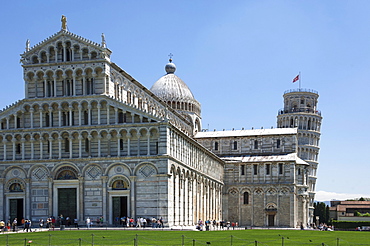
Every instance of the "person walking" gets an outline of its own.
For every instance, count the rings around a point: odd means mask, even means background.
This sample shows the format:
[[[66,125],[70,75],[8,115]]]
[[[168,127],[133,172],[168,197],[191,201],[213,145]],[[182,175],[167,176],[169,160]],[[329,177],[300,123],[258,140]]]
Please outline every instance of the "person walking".
[[[16,231],[17,223],[17,218],[15,218],[12,223],[12,228],[14,233]]]

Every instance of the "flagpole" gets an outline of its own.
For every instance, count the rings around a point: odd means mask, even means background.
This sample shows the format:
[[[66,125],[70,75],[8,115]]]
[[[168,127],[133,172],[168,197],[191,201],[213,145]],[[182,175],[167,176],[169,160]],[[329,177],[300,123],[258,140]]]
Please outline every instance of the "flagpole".
[[[301,89],[301,72],[299,72],[299,92]]]

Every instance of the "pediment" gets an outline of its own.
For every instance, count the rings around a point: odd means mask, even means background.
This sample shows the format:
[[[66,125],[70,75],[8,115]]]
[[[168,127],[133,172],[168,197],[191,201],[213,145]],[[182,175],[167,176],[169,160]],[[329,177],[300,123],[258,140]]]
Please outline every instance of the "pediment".
[[[26,50],[21,56],[21,61],[24,65],[46,63],[63,62],[67,60],[60,55],[64,53],[63,50],[69,51],[71,58],[68,59],[69,61],[78,60],[102,59],[107,58],[109,59],[112,52],[105,47],[105,41],[102,33],[102,44],[97,43],[70,32],[66,30],[62,30],[58,32],[47,38],[35,45],[31,47],[29,45],[29,41],[27,41],[26,46]],[[78,59],[73,59],[72,56],[76,57]]]

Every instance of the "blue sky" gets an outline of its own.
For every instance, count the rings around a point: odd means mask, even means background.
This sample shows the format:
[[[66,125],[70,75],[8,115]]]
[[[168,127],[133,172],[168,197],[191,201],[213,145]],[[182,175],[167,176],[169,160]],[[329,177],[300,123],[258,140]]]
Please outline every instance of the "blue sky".
[[[370,120],[369,86],[370,78],[370,1],[346,1],[342,0],[312,1],[249,0],[213,1],[94,1],[45,1],[35,0],[31,1],[7,1],[3,3],[0,16],[0,45],[2,52],[0,63],[2,69],[0,97],[0,109],[24,97],[22,68],[19,63],[19,54],[24,52],[26,40],[30,39],[32,46],[61,30],[61,15],[67,16],[69,31],[96,42],[101,42],[101,33],[105,34],[107,45],[113,52],[112,60],[149,89],[165,72],[163,67],[168,61],[168,54],[172,53],[177,69],[176,74],[186,82],[202,106],[203,128],[216,129],[266,128],[275,127],[278,110],[283,107],[283,94],[285,90],[298,88],[298,83],[293,84],[292,79],[301,71],[302,87],[317,90],[320,94],[319,105],[323,118],[317,187],[317,199],[324,200],[353,198],[363,196],[370,197],[369,168],[370,133],[368,129]]]

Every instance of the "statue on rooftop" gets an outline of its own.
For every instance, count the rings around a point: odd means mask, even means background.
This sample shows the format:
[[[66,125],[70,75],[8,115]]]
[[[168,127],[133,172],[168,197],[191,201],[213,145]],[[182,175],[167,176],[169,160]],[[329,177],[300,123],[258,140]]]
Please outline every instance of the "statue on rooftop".
[[[67,20],[66,16],[62,15],[61,21],[62,23],[62,28],[63,30],[67,30]]]
[[[102,40],[101,44],[103,48],[106,48],[106,45],[105,36],[103,32],[101,36]]]
[[[29,51],[30,49],[30,41],[31,40],[27,39],[26,44],[26,51]]]

